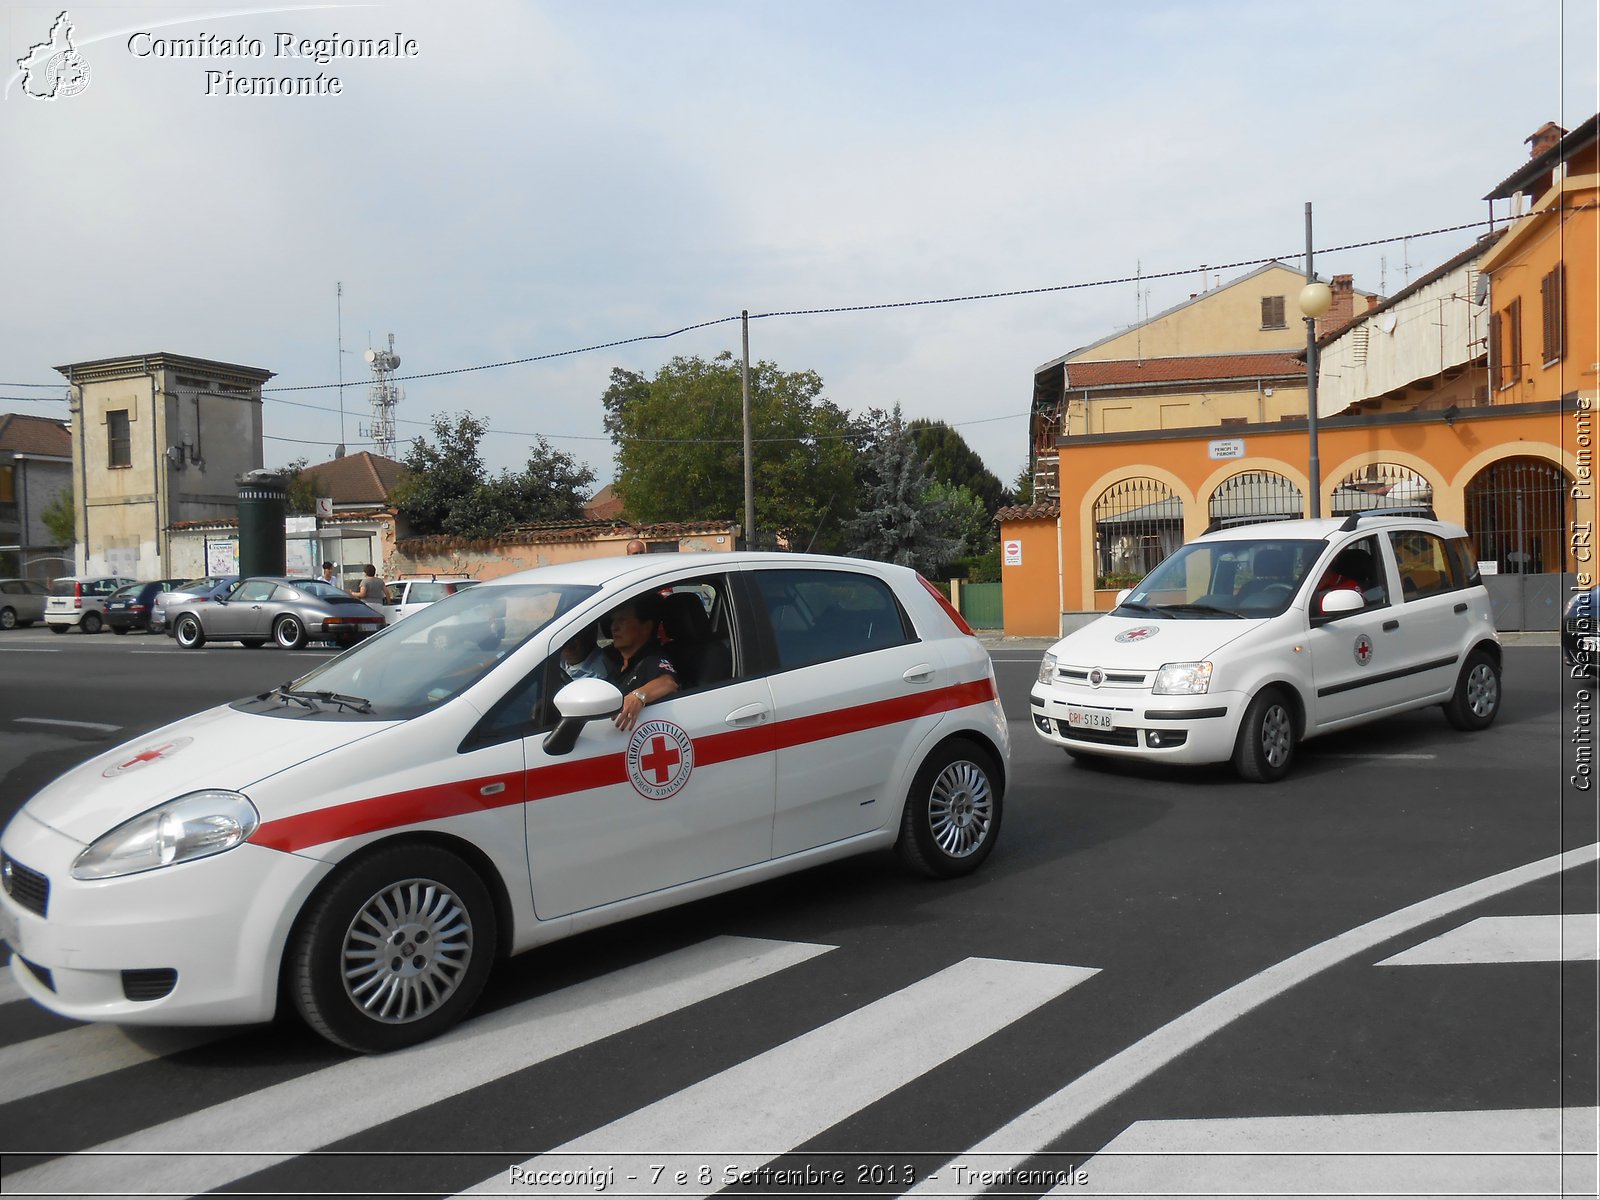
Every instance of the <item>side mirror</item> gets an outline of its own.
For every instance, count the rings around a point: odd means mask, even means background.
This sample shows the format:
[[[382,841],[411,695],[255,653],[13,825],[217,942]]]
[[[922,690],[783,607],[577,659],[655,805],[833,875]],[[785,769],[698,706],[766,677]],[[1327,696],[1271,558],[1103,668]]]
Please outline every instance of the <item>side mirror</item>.
[[[608,681],[596,679],[581,679],[571,682],[555,694],[554,701],[561,718],[542,743],[545,754],[560,756],[571,752],[584,725],[593,720],[610,716],[622,707],[622,693]]]
[[[1363,596],[1359,592],[1346,588],[1328,592],[1321,598],[1320,607],[1322,615],[1333,616],[1358,611],[1366,606]]]
[[[1117,594],[1115,600],[1116,605],[1121,605],[1133,592],[1133,588],[1123,588]]]

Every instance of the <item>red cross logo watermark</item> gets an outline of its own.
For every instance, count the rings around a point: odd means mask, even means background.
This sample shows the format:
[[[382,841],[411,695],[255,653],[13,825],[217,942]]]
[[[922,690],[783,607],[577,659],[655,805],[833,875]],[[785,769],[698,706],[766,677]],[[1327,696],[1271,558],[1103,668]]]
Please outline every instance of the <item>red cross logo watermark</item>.
[[[1139,626],[1124,631],[1115,636],[1114,641],[1120,643],[1139,642],[1154,636],[1159,632],[1158,628],[1147,626]]]
[[[664,800],[677,793],[686,783],[693,768],[693,743],[686,731],[666,720],[650,720],[638,726],[629,739],[626,754],[627,773],[632,786],[644,797],[654,800]]]
[[[102,778],[110,778],[135,770],[166,757],[175,754],[193,742],[193,737],[183,737],[144,748],[131,755],[124,753],[115,764],[102,771]]]
[[[1358,636],[1354,644],[1353,651],[1356,662],[1363,667],[1371,662],[1373,655],[1373,644],[1366,634]]]

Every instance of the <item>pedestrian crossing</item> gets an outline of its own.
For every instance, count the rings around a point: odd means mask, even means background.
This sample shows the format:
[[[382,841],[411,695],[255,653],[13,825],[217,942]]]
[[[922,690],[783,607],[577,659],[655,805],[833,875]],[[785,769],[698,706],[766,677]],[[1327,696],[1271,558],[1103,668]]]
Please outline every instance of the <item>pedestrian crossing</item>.
[[[703,1196],[763,1171],[874,1106],[914,1103],[917,1082],[1029,1018],[1049,1036],[1073,1037],[1073,1022],[1035,1019],[1064,996],[1077,1005],[1104,1002],[1074,990],[1101,973],[1094,967],[968,956],[854,1005],[800,1032],[627,1111],[608,1114],[586,1132],[538,1143],[548,1097],[533,1089],[500,1116],[534,1143],[452,1165],[457,1196],[597,1194],[574,1181],[610,1179],[609,1194]],[[803,996],[808,972],[841,951],[830,945],[723,935],[484,1013],[431,1043],[383,1056],[344,1058],[78,1150],[44,1145],[4,1145],[7,1154],[56,1155],[3,1175],[5,1195],[124,1195],[192,1196],[215,1189],[257,1191],[250,1178],[328,1148],[358,1146],[378,1129],[572,1055],[779,978]],[[1486,1180],[1529,1194],[1579,1177],[1597,1115],[1594,1109],[1515,1109],[1502,1112],[1363,1113],[1133,1122],[1083,1165],[1091,1186],[1065,1182],[1051,1195],[1191,1193],[1201,1177],[1208,1195],[1396,1190],[1414,1194],[1493,1193]],[[1117,1088],[1106,1072],[1142,1077],[1166,1060],[1122,1053],[1067,1082],[1056,1100],[1016,1114],[985,1138],[985,1124],[963,1127],[965,1145],[932,1135],[954,1157],[919,1161],[921,1183],[896,1189],[918,1195],[979,1195],[1004,1186],[984,1183],[972,1167],[1000,1172],[1025,1166]],[[235,1031],[189,1030],[130,1036],[112,1026],[79,1026],[0,1047],[0,1106],[40,1101],[58,1088],[91,1082],[204,1046]],[[1381,960],[1380,965],[1546,961],[1600,929],[1593,916],[1477,918]],[[1183,1043],[1191,1046],[1253,1006],[1202,1006]],[[10,976],[1,974],[0,1006],[22,999]],[[1381,925],[1362,943],[1375,945],[1390,928]],[[1275,981],[1307,978],[1304,964]],[[424,1147],[448,1157],[451,1145]]]

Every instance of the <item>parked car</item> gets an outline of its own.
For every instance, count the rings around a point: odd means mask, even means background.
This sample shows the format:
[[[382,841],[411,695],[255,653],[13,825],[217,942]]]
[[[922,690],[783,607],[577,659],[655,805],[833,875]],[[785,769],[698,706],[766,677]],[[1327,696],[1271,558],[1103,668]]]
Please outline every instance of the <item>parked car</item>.
[[[151,631],[151,615],[156,597],[162,592],[180,585],[185,581],[178,579],[168,579],[133,583],[120,588],[109,597],[104,615],[106,624],[114,634],[125,635],[130,629]]]
[[[299,649],[311,641],[327,641],[346,647],[383,629],[384,623],[381,613],[333,585],[310,579],[257,576],[243,579],[213,600],[183,602],[166,611],[174,639],[185,649],[197,649],[209,641],[237,641],[252,649],[273,641],[285,649]]]
[[[44,584],[33,580],[13,578],[0,580],[0,630],[31,626],[35,621],[43,620],[49,590]]]
[[[394,1049],[439,1034],[470,1010],[497,956],[846,856],[895,846],[909,868],[940,878],[967,874],[985,861],[1000,834],[1009,764],[1008,732],[988,654],[935,589],[910,569],[860,560],[745,553],[617,557],[540,568],[454,593],[286,685],[166,726],[80,765],[32,797],[0,836],[0,935],[12,946],[12,977],[26,996],[71,1019],[162,1025],[269,1021],[282,997],[327,1039],[362,1052]],[[619,603],[653,600],[666,591],[706,602],[704,671],[644,706],[606,679],[564,680],[562,648],[602,626]],[[245,603],[234,598],[178,617],[207,619]]]
[[[1569,601],[1565,609],[1561,634],[1564,663],[1571,677],[1582,678],[1600,673],[1600,626],[1596,626],[1600,616],[1597,600],[1600,596],[1600,585],[1576,592]]]
[[[481,582],[470,577],[449,575],[427,575],[386,581],[383,609],[386,622],[391,624],[429,604]]]
[[[1300,740],[1407,710],[1439,704],[1457,729],[1482,730],[1495,720],[1501,700],[1501,648],[1470,540],[1460,526],[1378,510],[1340,519],[1296,520],[1218,530],[1183,546],[1119,599],[1114,610],[1060,641],[1045,656],[1031,696],[1031,718],[1040,737],[1075,757],[1127,758],[1184,763],[1230,762],[1245,779],[1266,782],[1285,776]]]
[[[189,602],[209,602],[226,593],[239,579],[239,575],[215,575],[188,580],[167,591],[158,593],[152,606],[150,627],[152,632],[166,631],[170,635],[170,628],[166,620],[167,610],[177,604]]]
[[[105,608],[110,595],[134,580],[112,576],[87,577],[68,576],[54,579],[46,603],[45,622],[53,633],[60,634],[75,626],[87,634],[96,634],[103,628]]]

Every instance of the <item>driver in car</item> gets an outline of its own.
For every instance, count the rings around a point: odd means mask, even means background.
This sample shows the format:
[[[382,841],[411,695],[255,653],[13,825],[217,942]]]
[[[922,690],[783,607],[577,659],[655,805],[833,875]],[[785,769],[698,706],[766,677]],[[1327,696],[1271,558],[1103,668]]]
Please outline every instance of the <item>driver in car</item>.
[[[647,592],[621,603],[610,614],[612,675],[624,697],[622,707],[614,719],[615,727],[624,732],[631,730],[637,722],[644,707],[677,691],[679,687],[675,668],[663,651],[656,635],[659,618],[659,601],[655,592]]]

